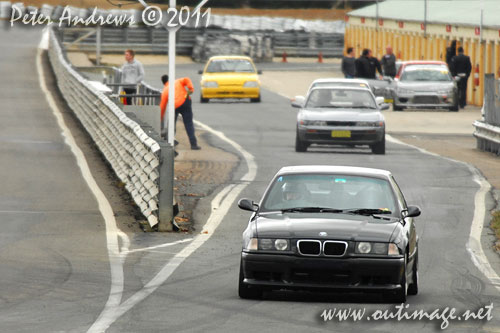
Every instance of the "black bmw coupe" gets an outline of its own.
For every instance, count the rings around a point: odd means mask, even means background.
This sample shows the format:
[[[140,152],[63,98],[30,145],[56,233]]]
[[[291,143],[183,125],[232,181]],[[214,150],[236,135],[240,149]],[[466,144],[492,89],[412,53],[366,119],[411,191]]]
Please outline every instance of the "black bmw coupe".
[[[243,236],[239,281],[239,294],[240,298],[259,299],[265,290],[291,289],[353,291],[382,293],[391,302],[405,302],[408,295],[415,295],[418,291],[418,239],[414,218],[420,215],[420,209],[415,206],[408,206],[400,189],[390,172],[383,170],[353,167],[331,166],[293,166],[282,168],[274,177],[259,204],[247,199],[241,199],[238,204],[241,209],[253,212]]]

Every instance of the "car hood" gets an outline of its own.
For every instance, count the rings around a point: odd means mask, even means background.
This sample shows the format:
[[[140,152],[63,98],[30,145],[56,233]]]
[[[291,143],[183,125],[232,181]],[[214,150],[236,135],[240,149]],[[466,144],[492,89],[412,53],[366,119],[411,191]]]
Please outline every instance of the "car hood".
[[[454,83],[452,82],[427,81],[425,82],[403,82],[399,81],[397,87],[399,88],[416,91],[423,92],[436,92],[436,90],[445,90],[450,89],[454,87]]]
[[[242,73],[228,72],[226,73],[205,73],[202,77],[202,81],[216,81],[220,85],[243,85],[247,81],[259,81],[257,73]]]
[[[349,109],[334,109],[331,111],[323,109],[303,109],[300,114],[301,119],[308,120],[336,121],[379,121],[384,119],[383,115],[377,110],[369,109],[359,109],[355,110]]]
[[[256,221],[257,236],[260,238],[281,238],[328,239],[351,241],[362,241],[389,242],[394,231],[400,224],[398,219],[394,219],[388,220],[375,218],[368,216],[323,213],[319,214],[299,213],[273,213],[259,216]],[[328,236],[319,236],[320,232],[326,232]]]

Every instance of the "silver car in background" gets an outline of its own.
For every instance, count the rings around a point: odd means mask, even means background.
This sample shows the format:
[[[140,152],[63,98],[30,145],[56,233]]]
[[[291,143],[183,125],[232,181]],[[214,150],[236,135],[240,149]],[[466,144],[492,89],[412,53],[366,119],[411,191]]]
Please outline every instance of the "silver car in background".
[[[365,88],[347,87],[335,86],[319,86],[314,88],[309,92],[306,102],[302,103],[295,101],[291,105],[300,109],[297,116],[297,123],[295,149],[298,152],[305,152],[311,144],[328,145],[338,145],[352,147],[360,145],[368,145],[374,154],[385,154],[385,120],[380,111],[390,108],[387,104],[377,105],[373,93]]]
[[[451,75],[446,63],[438,61],[411,61],[404,62],[395,81],[393,108],[394,111],[401,111],[405,108],[446,108],[452,111],[458,111],[458,91],[456,81]]]
[[[296,96],[291,100],[300,103],[305,103],[305,100],[313,88],[318,87],[331,86],[329,87],[338,86],[359,88],[363,88],[369,90],[373,92],[373,87],[370,85],[368,80],[355,78],[351,79],[341,78],[321,78],[313,81],[309,87],[306,97],[302,96]],[[379,98],[376,94],[376,99],[377,105],[384,103],[385,99],[382,94]]]

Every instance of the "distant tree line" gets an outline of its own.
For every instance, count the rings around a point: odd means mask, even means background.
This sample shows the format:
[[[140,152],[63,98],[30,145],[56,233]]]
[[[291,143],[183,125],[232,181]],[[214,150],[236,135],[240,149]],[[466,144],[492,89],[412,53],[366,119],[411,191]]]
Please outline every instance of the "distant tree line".
[[[302,8],[306,9],[311,8],[318,8],[331,9],[335,8],[342,9],[355,9],[377,2],[374,0],[209,0],[205,7],[222,8],[241,8],[276,9]],[[195,6],[201,2],[201,0],[177,0],[177,5]],[[152,0],[151,3],[168,4],[169,0]]]

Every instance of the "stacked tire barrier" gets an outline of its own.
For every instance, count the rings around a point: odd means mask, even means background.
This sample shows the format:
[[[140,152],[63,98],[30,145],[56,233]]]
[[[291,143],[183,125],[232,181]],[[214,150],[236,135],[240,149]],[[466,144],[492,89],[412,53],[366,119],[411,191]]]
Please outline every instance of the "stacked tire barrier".
[[[477,141],[477,149],[494,153],[500,156],[500,80],[495,80],[494,74],[485,74],[485,90],[483,108],[483,113],[484,121],[476,121],[472,124],[475,128],[474,134],[473,134]]]
[[[159,195],[160,191],[159,180],[160,176],[161,150],[160,144],[143,131],[140,125],[128,118],[120,108],[108,97],[96,89],[72,67],[66,59],[56,34],[50,28],[49,55],[50,62],[57,79],[57,85],[69,106],[85,128],[120,180],[124,183],[127,190],[151,226],[155,226],[159,221]]]
[[[193,48],[192,55],[193,60],[197,62],[204,62],[212,56],[224,54],[225,55],[247,55],[257,62],[268,62],[273,60],[273,40],[272,35],[263,33],[229,33],[227,30],[214,33],[206,33],[202,36],[196,37],[196,42]]]

